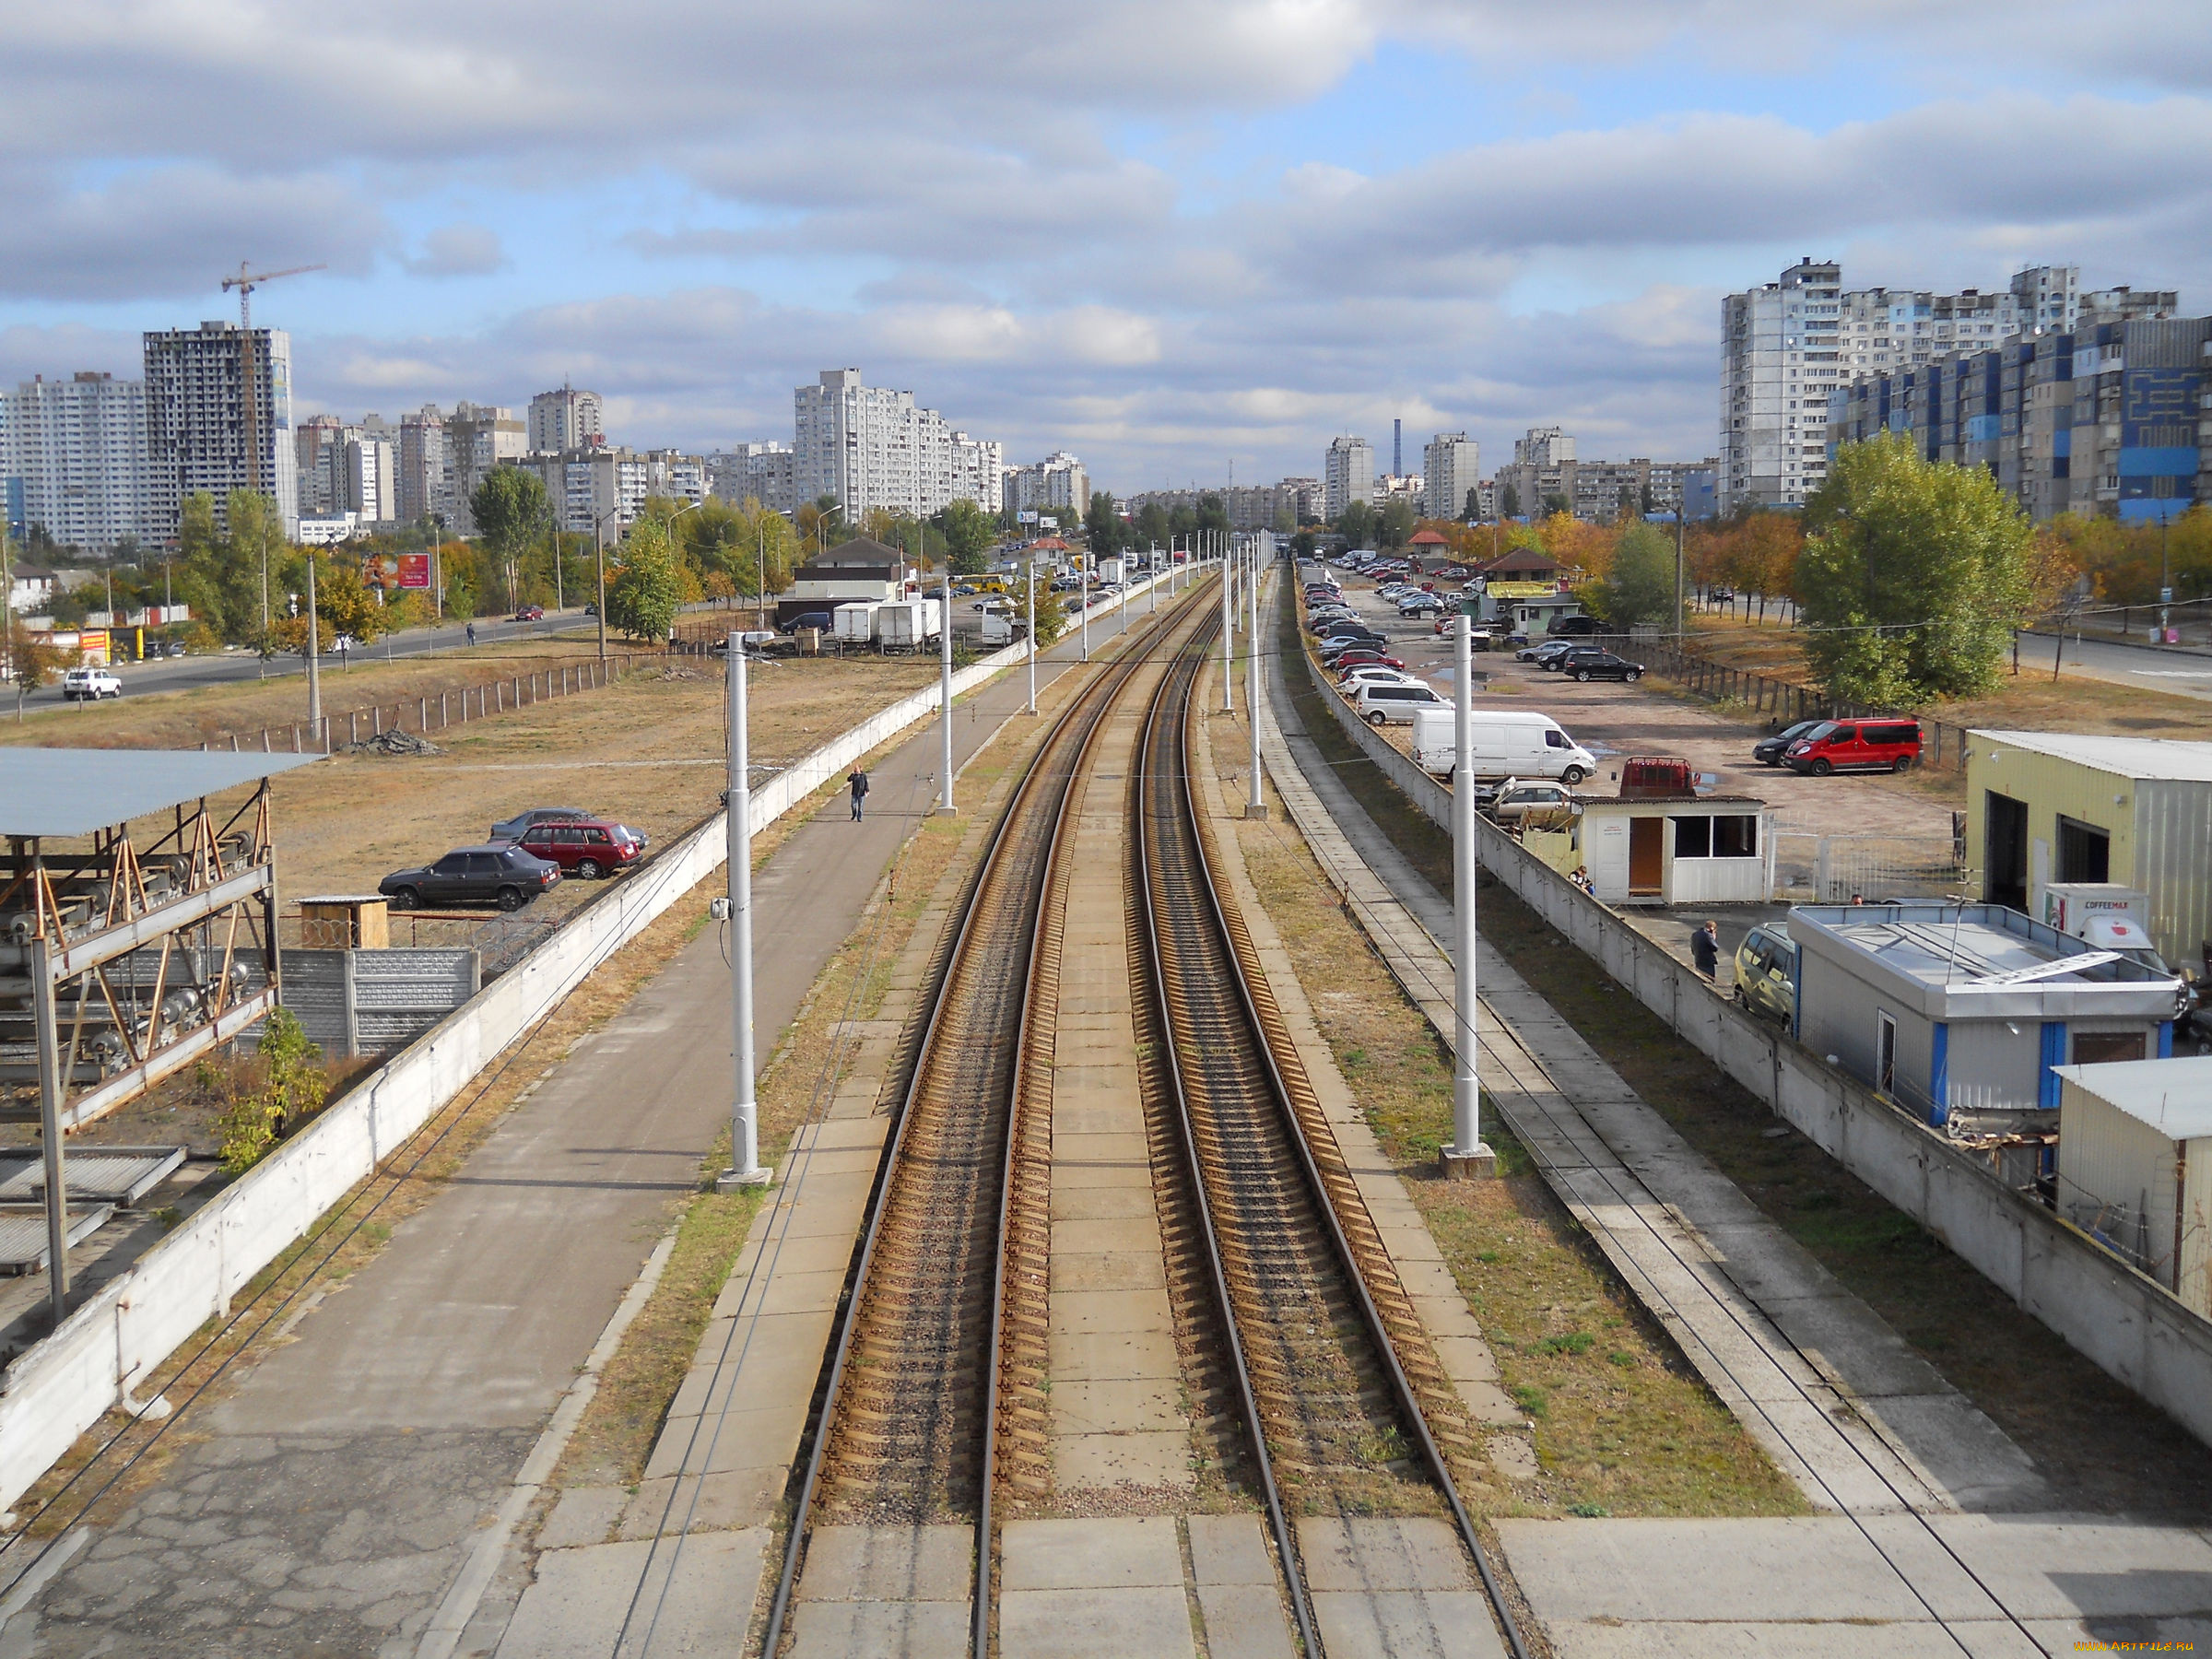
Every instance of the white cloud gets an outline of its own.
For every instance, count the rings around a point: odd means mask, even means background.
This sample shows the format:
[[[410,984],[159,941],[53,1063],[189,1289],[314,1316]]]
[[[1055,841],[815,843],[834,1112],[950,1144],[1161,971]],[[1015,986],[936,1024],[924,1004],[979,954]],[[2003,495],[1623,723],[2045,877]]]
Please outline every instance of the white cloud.
[[[435,277],[470,276],[494,274],[510,265],[500,238],[494,231],[479,225],[453,222],[432,230],[424,237],[421,253],[404,262],[415,275]]]

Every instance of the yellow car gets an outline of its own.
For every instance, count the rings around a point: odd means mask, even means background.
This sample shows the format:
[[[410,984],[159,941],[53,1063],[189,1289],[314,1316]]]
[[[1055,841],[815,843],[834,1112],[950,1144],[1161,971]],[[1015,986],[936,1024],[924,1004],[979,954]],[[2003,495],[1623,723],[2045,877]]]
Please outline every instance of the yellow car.
[[[1775,1018],[1790,1028],[1794,1025],[1794,991],[1798,959],[1797,948],[1786,932],[1786,923],[1776,922],[1752,927],[1735,952],[1735,994],[1737,1001],[1753,1011]]]

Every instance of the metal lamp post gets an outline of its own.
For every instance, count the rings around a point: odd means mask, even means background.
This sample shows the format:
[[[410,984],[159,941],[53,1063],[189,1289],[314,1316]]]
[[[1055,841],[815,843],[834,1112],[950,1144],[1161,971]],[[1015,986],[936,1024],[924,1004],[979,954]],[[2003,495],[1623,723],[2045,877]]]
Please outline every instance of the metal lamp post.
[[[1027,592],[1028,643],[1027,656],[1028,697],[1026,712],[1030,715],[1037,714],[1036,686],[1038,630],[1035,558],[1033,553],[1028,564]]]
[[[319,684],[319,634],[314,554],[311,548],[307,557],[307,601],[306,674],[308,688],[308,715],[311,731],[322,731],[322,712]]]
[[[949,555],[943,577],[940,626],[941,653],[941,682],[942,782],[938,812],[949,816],[957,811],[954,800],[952,679],[952,588]]]
[[[1229,559],[1224,556],[1221,575],[1221,640],[1222,643],[1221,674],[1224,712],[1233,712],[1232,637],[1234,618],[1233,594],[1233,574]]]
[[[773,1171],[759,1165],[753,1013],[752,899],[749,860],[749,757],[746,660],[740,633],[732,630],[725,639],[728,667],[727,799],[725,818],[726,904],[731,925],[732,1014],[735,1061],[732,1165],[716,1178],[717,1192],[768,1183]]]
[[[1249,594],[1248,627],[1246,636],[1247,664],[1247,716],[1251,738],[1249,797],[1243,814],[1248,820],[1265,820],[1268,811],[1263,795],[1261,746],[1258,712],[1260,704],[1262,671],[1259,646],[1259,582],[1256,574],[1260,540],[1267,534],[1262,531],[1254,543],[1254,578],[1248,583]]]

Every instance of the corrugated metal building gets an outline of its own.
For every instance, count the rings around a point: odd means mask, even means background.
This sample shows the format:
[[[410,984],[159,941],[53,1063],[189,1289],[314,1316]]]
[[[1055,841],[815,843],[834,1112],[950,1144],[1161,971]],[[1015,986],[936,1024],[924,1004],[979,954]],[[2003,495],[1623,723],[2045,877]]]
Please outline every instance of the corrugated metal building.
[[[1799,948],[1795,1017],[1799,1041],[1888,1097],[1941,1124],[1956,1112],[2018,1112],[2057,1108],[2059,1085],[2051,1068],[2071,1063],[2153,1058],[2170,1053],[2177,995],[2175,982],[2124,959],[2092,959],[2076,970],[2061,964],[2090,950],[2087,944],[1998,905],[1918,904],[1797,907],[1790,914],[1790,936]]]
[[[2212,1316],[2212,1277],[2206,1274],[2212,1245],[2212,1056],[2062,1067],[2057,1200],[2058,1211],[2172,1291],[2199,1314]]]
[[[2212,742],[1978,729],[1968,735],[1968,879],[1977,882],[1985,900],[2041,916],[2043,888],[2052,882],[2110,881],[2149,894],[2151,938],[2170,964],[2199,963],[2212,936]]]

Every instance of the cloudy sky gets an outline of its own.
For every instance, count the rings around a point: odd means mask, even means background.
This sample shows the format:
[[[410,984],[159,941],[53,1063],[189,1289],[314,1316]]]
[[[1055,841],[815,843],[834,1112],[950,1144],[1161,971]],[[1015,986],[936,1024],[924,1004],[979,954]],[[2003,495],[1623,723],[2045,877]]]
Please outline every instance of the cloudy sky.
[[[333,7],[259,0],[0,0],[11,66],[0,122],[0,380],[94,368],[136,373],[138,330],[234,313],[216,285],[226,267],[325,265],[257,295],[256,318],[292,331],[299,412],[384,413],[461,397],[518,405],[566,378],[606,394],[617,441],[702,448],[791,433],[791,386],[835,364],[905,388],[1023,460],[1065,446],[1115,489],[1315,472],[1332,431],[1365,433],[1386,463],[1392,418],[1404,418],[1411,465],[1430,431],[1466,428],[1492,467],[1529,423],[1564,423],[1590,455],[1702,456],[1713,449],[1719,294],[1767,280],[1801,254],[1841,258],[1852,286],[1993,287],[2024,263],[2077,262],[2089,283],[2178,288],[2193,311],[2212,303],[2212,7],[2200,0],[680,0],[488,7],[415,0]]]

